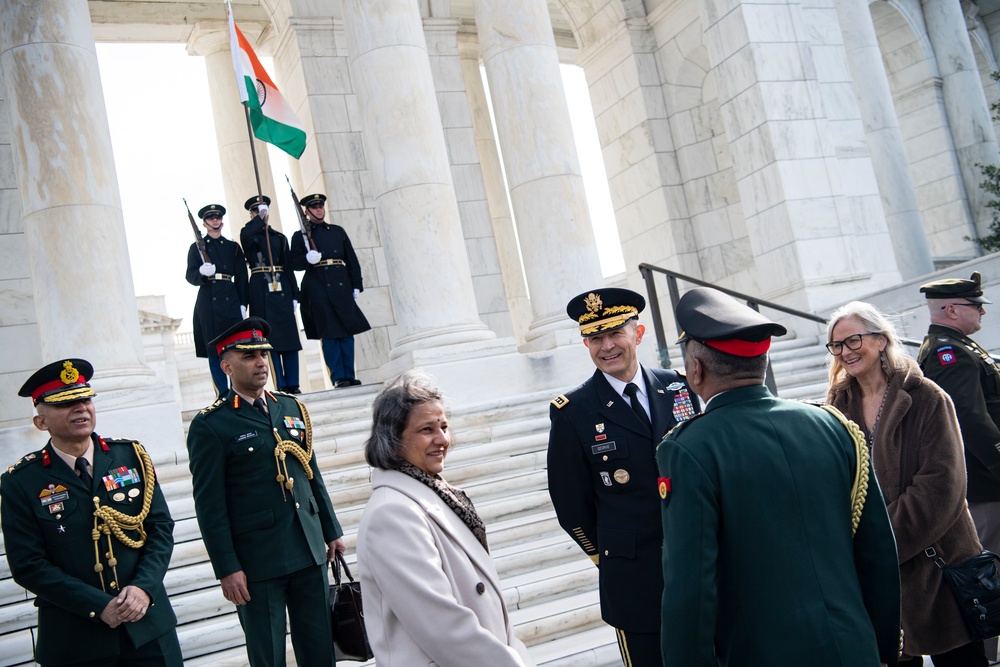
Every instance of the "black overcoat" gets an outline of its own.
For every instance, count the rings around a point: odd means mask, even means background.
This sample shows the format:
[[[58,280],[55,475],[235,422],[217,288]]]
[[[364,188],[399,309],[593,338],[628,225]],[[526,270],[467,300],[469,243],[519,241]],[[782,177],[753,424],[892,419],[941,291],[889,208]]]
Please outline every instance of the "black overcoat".
[[[302,350],[295,314],[293,301],[299,300],[299,291],[294,272],[289,264],[289,247],[287,239],[282,233],[271,228],[267,230],[266,237],[270,242],[271,254],[269,259],[265,237],[265,224],[259,216],[255,217],[241,229],[240,240],[244,254],[251,268],[249,284],[249,314],[266,320],[270,326],[269,340],[275,351],[283,352]],[[282,288],[275,292],[270,288],[273,274],[269,271],[253,273],[253,268],[270,266],[271,259],[280,270],[275,269],[272,280]]]
[[[247,264],[239,244],[224,237],[216,239],[206,236],[204,240],[209,257],[215,265],[217,274],[233,276],[228,281],[203,277],[198,269],[204,263],[195,243],[190,246],[187,261],[186,280],[191,284],[199,287],[193,318],[193,327],[196,355],[200,357],[217,356],[214,350],[209,349],[208,343],[236,323],[243,319],[240,307],[248,304]]]

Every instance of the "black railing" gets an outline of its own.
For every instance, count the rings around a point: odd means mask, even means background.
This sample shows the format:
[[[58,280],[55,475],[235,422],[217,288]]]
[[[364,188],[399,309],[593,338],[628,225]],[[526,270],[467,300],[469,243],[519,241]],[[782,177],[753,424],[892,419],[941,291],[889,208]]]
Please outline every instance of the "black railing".
[[[638,267],[645,282],[650,309],[653,320],[661,368],[670,368],[671,364],[668,346],[654,278],[656,273],[663,274],[666,278],[672,312],[676,312],[677,303],[680,297],[679,280],[693,285],[712,288],[745,302],[749,307],[759,312],[761,306],[803,319],[824,325],[828,323],[827,319],[812,313],[802,311],[719,286],[665,268],[643,263]],[[772,392],[776,393],[776,387],[769,359],[765,383]],[[899,342],[910,347],[919,347],[922,342],[900,337]],[[677,332],[678,336],[682,333],[678,327]]]

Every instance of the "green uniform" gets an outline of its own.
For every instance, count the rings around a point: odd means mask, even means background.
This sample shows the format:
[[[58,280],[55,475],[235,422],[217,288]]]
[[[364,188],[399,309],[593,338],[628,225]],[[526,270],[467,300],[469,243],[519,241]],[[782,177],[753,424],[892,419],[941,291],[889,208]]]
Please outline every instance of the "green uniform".
[[[919,350],[918,361],[925,376],[935,382],[952,398],[960,426],[965,449],[968,480],[967,498],[970,503],[1000,501],[1000,384],[1000,366],[985,350],[969,337],[950,327],[932,324]]]
[[[732,389],[713,398],[702,415],[674,428],[656,450],[664,504],[664,590],[661,621],[664,666],[675,667],[809,665],[813,667],[896,664],[900,633],[900,588],[894,539],[881,493],[869,465],[867,498],[856,534],[852,539],[850,498],[856,463],[855,445],[843,425],[832,415],[816,407],[773,397],[763,385]]]
[[[327,543],[343,535],[321,477],[314,452],[305,457],[313,474],[311,481],[294,449],[287,449],[283,463],[274,456],[279,442],[297,446],[301,455],[307,450],[308,413],[291,395],[265,392],[270,417],[264,416],[234,392],[201,412],[191,423],[187,442],[197,519],[217,578],[243,570],[251,595],[251,603],[237,608],[246,633],[251,664],[284,664],[284,608],[287,604],[298,665],[332,664],[328,596],[326,581]],[[314,579],[318,583],[296,587],[302,576]],[[270,596],[277,594],[270,614],[264,613]],[[282,607],[280,614],[273,608]]]
[[[25,456],[0,477],[0,517],[8,562],[14,581],[35,595],[38,614],[35,660],[44,665],[59,665],[114,658],[135,653],[132,649],[146,647],[145,655],[160,656],[164,665],[182,664],[175,630],[176,619],[163,584],[173,548],[173,522],[159,485],[154,483],[143,527],[146,534],[144,546],[134,549],[112,535],[110,550],[118,563],[110,566],[108,538],[102,531],[96,551],[104,571],[95,573],[95,546],[92,533],[95,527],[95,499],[102,506],[133,518],[143,512],[146,486],[152,466],[143,464],[132,440],[104,440],[94,435],[93,483],[90,489],[58,455],[50,442],[44,449]],[[113,630],[99,618],[105,607],[127,585],[137,586],[150,596],[151,606],[139,621],[123,623]],[[141,539],[138,531],[125,529],[124,534],[131,540]]]

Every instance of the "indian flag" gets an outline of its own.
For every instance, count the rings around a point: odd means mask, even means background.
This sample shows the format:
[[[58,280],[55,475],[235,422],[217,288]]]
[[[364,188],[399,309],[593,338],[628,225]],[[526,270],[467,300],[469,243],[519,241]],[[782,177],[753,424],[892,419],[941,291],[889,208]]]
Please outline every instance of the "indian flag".
[[[234,22],[228,1],[227,11],[231,42],[231,48],[241,102],[247,106],[255,137],[276,146],[297,159],[303,154],[306,143],[306,135],[301,123],[286,100],[281,94],[265,70],[244,36]]]

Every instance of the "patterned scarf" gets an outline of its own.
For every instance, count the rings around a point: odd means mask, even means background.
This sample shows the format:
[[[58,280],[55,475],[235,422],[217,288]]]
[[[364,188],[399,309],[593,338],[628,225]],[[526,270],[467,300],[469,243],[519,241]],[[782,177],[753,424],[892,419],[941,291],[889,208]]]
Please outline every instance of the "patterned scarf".
[[[413,478],[429,487],[449,506],[471,531],[487,552],[489,551],[484,523],[477,513],[473,504],[464,491],[445,482],[443,478],[438,475],[430,475],[404,460],[399,460],[394,464],[394,469]]]

